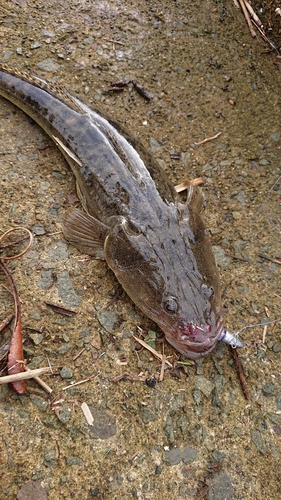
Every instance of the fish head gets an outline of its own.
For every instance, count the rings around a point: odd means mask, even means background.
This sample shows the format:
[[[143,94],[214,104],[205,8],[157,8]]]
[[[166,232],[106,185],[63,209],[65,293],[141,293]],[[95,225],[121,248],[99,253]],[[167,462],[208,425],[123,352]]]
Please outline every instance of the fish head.
[[[186,205],[170,205],[167,210],[162,209],[161,218],[153,218],[153,213],[141,227],[124,216],[112,229],[105,240],[105,255],[107,262],[126,292],[136,305],[150,318],[159,325],[169,343],[183,355],[192,359],[207,356],[215,349],[223,326],[223,322],[218,273],[209,238],[199,214]]]

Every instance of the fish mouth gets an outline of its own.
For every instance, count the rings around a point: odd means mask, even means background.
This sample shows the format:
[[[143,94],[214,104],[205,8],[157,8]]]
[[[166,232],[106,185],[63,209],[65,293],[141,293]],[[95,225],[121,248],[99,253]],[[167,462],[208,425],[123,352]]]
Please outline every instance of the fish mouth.
[[[190,323],[186,323],[178,327],[177,332],[173,332],[173,334],[165,332],[166,338],[169,343],[184,356],[190,359],[196,359],[206,357],[214,351],[220,339],[223,326],[222,320],[218,322],[215,327],[210,325],[201,325]]]

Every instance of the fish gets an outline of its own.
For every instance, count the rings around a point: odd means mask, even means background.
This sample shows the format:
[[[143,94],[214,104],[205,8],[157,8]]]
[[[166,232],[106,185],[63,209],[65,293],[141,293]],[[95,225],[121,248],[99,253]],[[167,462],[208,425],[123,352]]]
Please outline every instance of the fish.
[[[185,200],[180,199],[172,182],[150,152],[123,127],[100,110],[90,107],[56,83],[30,74],[2,63],[0,67],[0,95],[21,109],[36,122],[51,137],[68,163],[75,177],[77,191],[83,210],[75,207],[67,211],[63,226],[63,232],[66,239],[82,251],[98,259],[104,259],[127,294],[139,309],[159,326],[168,342],[182,355],[191,359],[205,357],[212,353],[221,339],[235,345],[236,337],[225,329],[218,272],[209,236],[202,219],[203,196],[200,187],[190,186]]]

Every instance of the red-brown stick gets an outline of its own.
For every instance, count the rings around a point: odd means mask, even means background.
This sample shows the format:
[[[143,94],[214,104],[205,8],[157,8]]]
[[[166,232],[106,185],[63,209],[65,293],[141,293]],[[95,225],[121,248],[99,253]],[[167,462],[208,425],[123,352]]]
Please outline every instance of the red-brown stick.
[[[247,384],[242,365],[241,364],[240,359],[237,352],[237,349],[231,347],[232,354],[236,365],[240,381],[246,400],[250,400],[250,395]]]

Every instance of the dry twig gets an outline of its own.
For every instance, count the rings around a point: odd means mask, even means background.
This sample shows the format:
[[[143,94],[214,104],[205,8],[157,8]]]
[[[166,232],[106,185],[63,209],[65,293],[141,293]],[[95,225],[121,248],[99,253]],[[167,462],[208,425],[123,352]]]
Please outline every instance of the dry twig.
[[[45,373],[47,373],[51,371],[49,367],[43,367],[36,369],[27,371],[13,374],[1,377],[0,378],[0,384],[14,383],[15,382],[29,379],[40,376],[41,375]]]
[[[4,321],[3,319],[3,321],[0,325],[0,332],[2,332],[9,324],[14,318],[15,316],[14,314],[10,314],[7,318],[6,317]]]
[[[197,146],[201,145],[205,143],[215,139],[219,137],[221,134],[221,132],[218,132],[218,133],[211,137],[207,138],[204,139],[204,140],[197,142],[193,143]]]
[[[43,381],[40,377],[35,375],[33,378],[47,393],[51,394],[53,391],[50,386]],[[32,370],[28,368],[28,367],[24,365],[26,372],[31,372]]]
[[[155,357],[162,361],[163,359],[163,355],[158,353],[156,350],[151,347],[145,342],[139,338],[134,336],[133,336],[136,341],[140,343],[143,347],[150,351]],[[168,366],[173,367],[173,366],[166,358],[165,362]]]
[[[256,37],[256,33],[253,27],[251,19],[245,4],[244,0],[239,0],[240,5],[247,23],[252,37]]]
[[[240,381],[246,400],[250,400],[250,395],[249,391],[242,365],[241,364],[240,359],[237,352],[237,349],[230,347],[232,352],[233,357],[237,368],[238,374]]]
[[[179,193],[189,188],[190,185],[195,186],[201,185],[203,182],[202,176],[198,178],[196,178],[189,181],[186,181],[182,183],[175,186],[175,189],[177,193]]]

